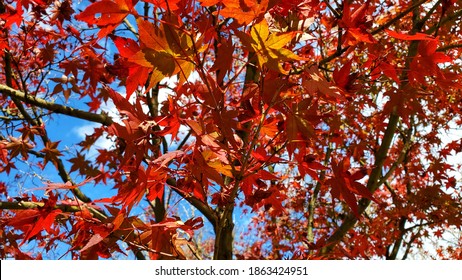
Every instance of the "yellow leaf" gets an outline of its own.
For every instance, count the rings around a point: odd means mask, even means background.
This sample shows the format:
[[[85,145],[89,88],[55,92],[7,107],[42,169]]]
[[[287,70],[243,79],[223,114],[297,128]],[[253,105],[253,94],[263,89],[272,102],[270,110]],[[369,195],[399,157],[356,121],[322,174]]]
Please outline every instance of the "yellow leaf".
[[[267,41],[269,34],[269,28],[267,23],[266,20],[262,20],[262,21],[253,26],[251,30],[250,34],[255,43],[258,45],[262,44]]]
[[[289,73],[281,67],[281,63],[285,61],[294,60],[299,60],[303,59],[285,47],[297,34],[297,32],[277,33],[279,34],[270,33],[269,26],[264,18],[262,21],[254,25],[251,29],[250,36],[242,32],[237,32],[236,34],[241,40],[243,44],[248,50],[256,53],[259,66],[261,67],[265,65],[270,69],[277,71],[284,74]]]
[[[299,32],[285,32],[287,33],[275,34],[271,34],[271,35],[268,39],[265,45],[269,48],[274,49],[280,49],[287,45],[296,35]]]

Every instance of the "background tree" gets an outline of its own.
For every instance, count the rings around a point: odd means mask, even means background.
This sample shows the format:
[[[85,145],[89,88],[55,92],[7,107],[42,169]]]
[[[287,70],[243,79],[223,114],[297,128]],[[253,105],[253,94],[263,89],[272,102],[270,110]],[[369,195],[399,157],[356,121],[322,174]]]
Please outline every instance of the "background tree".
[[[441,237],[447,229],[460,239],[462,201],[459,166],[453,157],[462,151],[461,134],[454,134],[461,122],[461,2],[453,0],[361,1],[189,0],[30,1],[0,1],[1,50],[0,101],[2,107],[0,145],[1,183],[0,258],[120,258],[123,254],[140,259],[219,259],[406,258],[430,236]],[[91,124],[94,129],[82,141],[66,138],[67,128]],[[450,245],[437,249],[438,258],[461,258],[460,252]],[[111,145],[97,147],[104,140]]]

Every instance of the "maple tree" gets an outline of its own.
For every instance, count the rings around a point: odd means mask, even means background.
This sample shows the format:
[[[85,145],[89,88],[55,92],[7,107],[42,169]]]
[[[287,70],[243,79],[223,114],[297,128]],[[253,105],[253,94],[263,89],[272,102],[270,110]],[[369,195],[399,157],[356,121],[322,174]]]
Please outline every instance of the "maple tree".
[[[1,106],[0,163],[0,258],[34,259],[60,257],[79,259],[134,257],[141,259],[279,259],[404,258],[423,247],[426,239],[440,239],[447,232],[461,232],[462,218],[461,168],[454,159],[462,150],[462,137],[450,135],[462,125],[462,51],[462,2],[454,0],[357,1],[353,0],[176,0],[28,1],[4,0],[0,2],[0,102]],[[91,123],[93,128],[84,140],[67,138],[63,127],[77,121],[79,125]],[[437,247],[435,258],[461,259],[462,251],[452,245]],[[111,142],[109,147],[97,147],[102,138]],[[186,216],[181,207],[193,209]],[[462,243],[460,236],[452,244]]]

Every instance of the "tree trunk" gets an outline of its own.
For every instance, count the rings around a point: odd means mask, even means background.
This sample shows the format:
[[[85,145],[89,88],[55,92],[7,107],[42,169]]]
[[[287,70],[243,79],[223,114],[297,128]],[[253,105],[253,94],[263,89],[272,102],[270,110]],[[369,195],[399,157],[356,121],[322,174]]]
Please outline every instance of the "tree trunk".
[[[216,236],[214,250],[214,255],[213,260],[231,260],[233,257],[233,231],[234,225],[232,217],[233,215],[234,206],[229,206],[223,213],[221,218],[218,223],[214,226],[215,236]]]

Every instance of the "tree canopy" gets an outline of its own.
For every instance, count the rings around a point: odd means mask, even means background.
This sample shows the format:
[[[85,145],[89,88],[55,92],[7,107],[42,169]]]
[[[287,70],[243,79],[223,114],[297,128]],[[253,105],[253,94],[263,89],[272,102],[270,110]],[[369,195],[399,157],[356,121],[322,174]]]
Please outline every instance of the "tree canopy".
[[[436,241],[431,253],[434,258],[462,259],[462,205],[460,155],[462,151],[461,117],[462,109],[462,2],[455,0],[403,0],[399,1],[315,0],[112,0],[92,1],[1,0],[0,11],[0,258],[26,259],[57,258],[87,259],[108,258],[168,259],[405,259],[428,249],[426,243]],[[88,127],[80,139],[75,133],[77,128]]]

